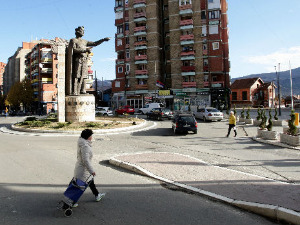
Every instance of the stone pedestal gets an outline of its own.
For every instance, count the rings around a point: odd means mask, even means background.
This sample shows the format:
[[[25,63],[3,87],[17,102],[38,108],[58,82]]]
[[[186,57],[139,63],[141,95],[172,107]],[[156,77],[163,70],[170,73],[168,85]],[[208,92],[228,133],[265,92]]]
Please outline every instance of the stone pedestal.
[[[68,96],[65,98],[66,108],[65,106],[66,112],[66,121],[69,122],[80,122],[95,121],[95,97],[92,95],[87,95],[72,96]]]

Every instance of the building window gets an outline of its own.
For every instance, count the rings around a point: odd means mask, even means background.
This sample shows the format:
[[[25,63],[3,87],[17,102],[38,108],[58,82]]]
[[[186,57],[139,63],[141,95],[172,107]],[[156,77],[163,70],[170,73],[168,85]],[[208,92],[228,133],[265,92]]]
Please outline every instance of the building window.
[[[122,44],[122,39],[118,39],[117,42],[117,46],[121,46]]]
[[[115,7],[119,7],[123,6],[122,2],[124,1],[122,0],[116,0],[115,3]]]
[[[243,91],[242,94],[242,100],[247,100],[247,91]]]
[[[130,50],[128,48],[126,51],[126,58],[130,58]]]
[[[125,23],[125,29],[126,31],[129,30],[129,24],[127,23]]]
[[[179,5],[181,6],[185,5],[192,4],[192,0],[179,0]]]
[[[123,73],[123,67],[118,67],[118,73]]]
[[[232,100],[235,100],[236,102],[237,98],[237,92],[232,92]]]
[[[206,11],[201,11],[201,19],[206,19]]]
[[[209,18],[210,19],[216,19],[220,18],[220,11],[210,11],[208,12]]]
[[[130,71],[130,64],[126,64],[126,73],[128,74]]]
[[[219,26],[217,25],[209,25],[209,34],[218,34],[219,32],[218,33],[219,28],[218,30]]]
[[[115,83],[115,87],[118,88],[120,87],[120,81],[116,81]]]
[[[213,50],[215,50],[219,49],[219,42],[213,42],[212,45]]]
[[[123,33],[123,25],[119,25],[121,26],[117,26],[117,33],[119,34]]]

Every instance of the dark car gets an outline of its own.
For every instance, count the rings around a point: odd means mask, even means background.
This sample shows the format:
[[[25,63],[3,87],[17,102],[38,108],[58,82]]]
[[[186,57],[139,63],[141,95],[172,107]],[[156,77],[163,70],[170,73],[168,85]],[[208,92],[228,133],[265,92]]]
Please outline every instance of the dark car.
[[[195,134],[197,134],[197,122],[195,118],[192,114],[176,114],[173,119],[172,122],[172,128],[175,134],[180,132],[181,133],[188,133],[186,132],[191,131]]]
[[[135,112],[134,108],[132,106],[126,105],[125,106],[119,107],[119,108],[115,110],[116,114],[123,115],[124,113],[129,114],[134,114]]]
[[[147,118],[152,119],[163,120],[164,118],[171,119],[173,117],[173,113],[170,109],[164,108],[153,108],[150,112],[146,113],[147,117]]]

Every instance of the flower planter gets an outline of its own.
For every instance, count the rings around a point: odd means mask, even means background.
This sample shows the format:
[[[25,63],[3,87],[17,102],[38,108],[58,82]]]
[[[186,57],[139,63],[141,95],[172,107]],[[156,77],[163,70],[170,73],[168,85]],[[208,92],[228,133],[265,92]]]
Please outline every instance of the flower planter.
[[[277,140],[278,138],[278,134],[280,134],[276,131],[269,131],[266,129],[263,130],[258,128],[257,137],[267,140]]]
[[[260,120],[254,120],[253,123],[254,126],[259,126],[260,125],[262,121]]]
[[[245,119],[245,123],[248,124],[253,124],[253,119]]]
[[[283,143],[293,146],[299,146],[300,144],[300,136],[298,135],[299,136],[294,136],[284,133],[280,133],[280,142]]]
[[[282,126],[283,122],[282,120],[273,120],[272,123],[273,121],[273,126]]]
[[[240,116],[239,121],[240,122],[245,122],[245,118],[241,118]]]

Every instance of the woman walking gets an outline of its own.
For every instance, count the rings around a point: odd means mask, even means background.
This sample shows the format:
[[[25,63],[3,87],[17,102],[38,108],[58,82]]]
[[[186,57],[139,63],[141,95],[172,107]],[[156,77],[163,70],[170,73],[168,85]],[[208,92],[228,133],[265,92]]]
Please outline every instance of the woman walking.
[[[237,135],[236,126],[235,128],[236,124],[236,118],[233,111],[230,112],[229,120],[229,124],[228,133],[226,137],[229,137],[232,127],[233,128],[235,135],[234,137],[238,136]]]
[[[92,139],[93,131],[90,129],[86,129],[82,131],[81,135],[78,140],[77,155],[77,161],[75,165],[74,176],[75,179],[79,179],[83,181],[86,181],[92,174],[92,176],[96,176],[96,174],[91,162],[93,156],[92,147]],[[99,193],[95,185],[94,180],[93,178],[89,183],[89,186],[91,190],[94,195],[97,202],[101,200],[101,198],[106,194],[102,193]],[[78,204],[77,203],[72,206],[77,208]]]

